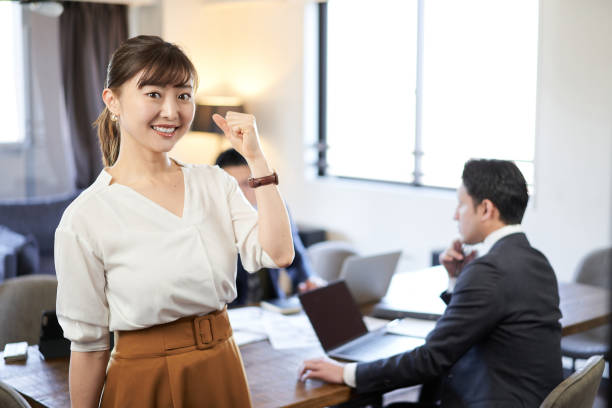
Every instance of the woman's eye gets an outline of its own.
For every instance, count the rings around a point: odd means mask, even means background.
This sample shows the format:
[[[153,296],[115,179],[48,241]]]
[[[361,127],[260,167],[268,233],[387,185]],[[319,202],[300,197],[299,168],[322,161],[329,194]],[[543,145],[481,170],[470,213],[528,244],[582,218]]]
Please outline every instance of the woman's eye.
[[[191,95],[187,93],[185,93],[180,95],[179,94],[179,99],[189,101],[191,99]]]
[[[148,94],[147,92],[147,96],[154,98],[159,98],[162,96],[157,92],[149,92]]]

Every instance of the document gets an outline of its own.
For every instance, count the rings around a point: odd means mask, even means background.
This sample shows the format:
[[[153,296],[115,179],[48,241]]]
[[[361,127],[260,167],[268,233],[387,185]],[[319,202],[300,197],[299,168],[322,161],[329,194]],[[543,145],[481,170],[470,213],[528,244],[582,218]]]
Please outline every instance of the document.
[[[394,334],[407,336],[421,338],[425,338],[434,328],[437,322],[436,321],[406,317],[393,322],[387,327],[387,332]]]
[[[265,312],[263,320],[263,324],[271,344],[273,348],[278,349],[321,347],[318,339],[305,313],[301,313],[296,315],[287,316],[272,312]]]
[[[304,313],[288,316],[262,309],[259,307],[245,307],[227,310],[234,334],[234,338],[238,346],[268,339],[274,349],[284,349],[310,347],[320,347],[318,339],[307,317]]]
[[[247,344],[259,341],[266,340],[268,336],[262,323],[262,317],[263,311],[258,307],[244,307],[242,308],[229,309],[228,314],[231,326],[232,326],[234,339],[238,346]]]

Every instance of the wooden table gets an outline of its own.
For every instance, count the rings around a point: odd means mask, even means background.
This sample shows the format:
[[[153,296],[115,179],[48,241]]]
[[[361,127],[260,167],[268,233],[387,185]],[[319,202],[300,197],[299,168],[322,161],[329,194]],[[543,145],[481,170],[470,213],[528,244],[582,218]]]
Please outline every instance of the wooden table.
[[[274,350],[267,341],[243,345],[241,349],[255,408],[280,407],[321,407],[345,402],[352,398],[350,387],[342,385],[332,385],[313,380],[303,383],[297,381],[298,368],[304,359],[321,355],[320,348],[306,349]],[[6,364],[0,357],[0,380],[6,382],[21,392],[34,407],[69,407],[68,384],[68,359],[45,361],[40,358],[37,346],[30,346],[27,363]],[[609,291],[594,287],[572,283],[560,283],[559,288],[561,301],[560,307],[563,314],[561,321],[563,335],[573,334],[604,324],[610,320],[609,306],[610,302]],[[436,307],[435,299],[446,286],[445,275],[440,275],[440,268],[429,268],[421,271],[400,273],[394,276],[391,288],[387,296],[401,295],[403,299],[418,297],[425,299]]]
[[[296,380],[299,367],[305,358],[320,357],[320,348],[304,349],[278,350],[273,349],[267,340],[240,347],[246,370],[254,407],[259,408],[288,407],[314,408],[337,404],[347,401],[351,398],[351,389],[343,385],[330,385],[314,379],[303,383]],[[38,351],[38,346],[29,346],[27,362],[5,364],[4,359],[0,357],[0,379],[20,391],[33,407],[66,408],[70,406],[68,388],[68,358],[43,361]]]
[[[393,277],[388,293],[381,301],[393,305],[403,310],[411,310],[423,315],[440,316],[444,311],[445,305],[438,295],[446,289],[448,280],[446,270],[441,266],[436,266],[415,271],[396,273]],[[567,282],[559,282],[560,308],[563,316],[560,321],[563,336],[578,333],[605,324],[610,321],[611,316],[610,307],[611,303],[609,290],[593,286]]]
[[[588,330],[610,322],[611,317],[610,306],[610,291],[597,287],[575,283],[567,283],[559,282],[560,308],[563,316],[560,321],[562,326],[562,335],[565,336]]]

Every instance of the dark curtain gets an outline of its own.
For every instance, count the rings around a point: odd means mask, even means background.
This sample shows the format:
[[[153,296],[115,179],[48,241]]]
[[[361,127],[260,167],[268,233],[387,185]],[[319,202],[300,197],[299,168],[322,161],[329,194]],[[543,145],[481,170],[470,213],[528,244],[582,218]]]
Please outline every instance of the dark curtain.
[[[91,126],[104,107],[101,96],[106,76],[106,70],[110,57],[115,49],[127,38],[127,6],[76,2],[63,2],[64,11],[60,18],[60,42],[65,101],[76,171],[76,188],[87,188],[95,179],[103,167],[96,130]]]

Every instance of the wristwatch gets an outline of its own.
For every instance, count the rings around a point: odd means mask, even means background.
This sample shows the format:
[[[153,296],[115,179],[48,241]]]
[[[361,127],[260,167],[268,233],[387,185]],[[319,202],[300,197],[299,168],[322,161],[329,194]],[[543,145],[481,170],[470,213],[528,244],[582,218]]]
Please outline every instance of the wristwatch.
[[[275,171],[270,175],[258,178],[254,178],[252,177],[248,178],[248,183],[251,188],[256,188],[264,185],[273,184],[278,185],[278,176],[276,172]]]

